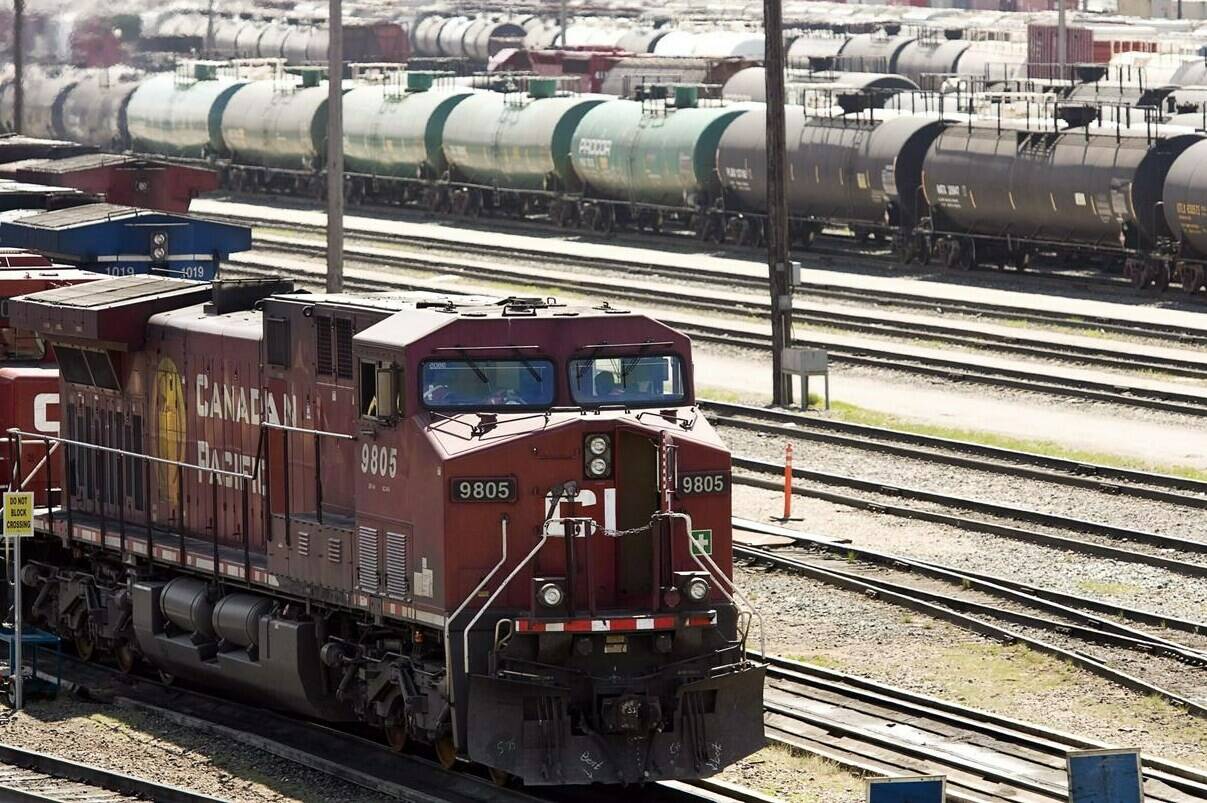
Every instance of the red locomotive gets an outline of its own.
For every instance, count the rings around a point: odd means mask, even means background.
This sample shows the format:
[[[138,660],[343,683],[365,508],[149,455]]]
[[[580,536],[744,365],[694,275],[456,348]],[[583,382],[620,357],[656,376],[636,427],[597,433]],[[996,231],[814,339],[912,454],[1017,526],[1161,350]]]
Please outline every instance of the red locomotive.
[[[57,436],[60,430],[59,397],[59,381],[52,350],[35,333],[10,324],[6,302],[0,302],[0,419],[6,426],[37,434]],[[0,247],[0,300],[44,290],[94,281],[101,277],[97,274],[76,269],[53,266],[43,255]],[[38,506],[45,504],[51,488],[57,488],[61,478],[60,461],[44,460],[48,444],[28,441],[22,445],[21,463],[25,472],[17,482],[25,481],[28,488],[35,492]],[[14,467],[12,449],[0,450],[0,475],[6,483],[11,481]]]
[[[762,668],[744,656],[750,618],[733,602],[729,454],[693,404],[690,342],[685,336],[640,314],[524,299],[443,298],[414,293],[355,296],[294,293],[281,283],[199,283],[144,275],[43,292],[9,302],[14,322],[54,344],[62,372],[66,482],[63,505],[47,515],[37,557],[23,572],[35,618],[74,638],[83,654],[109,650],[127,670],[141,659],[168,673],[219,685],[310,716],[380,725],[394,748],[413,741],[431,744],[447,767],[464,758],[529,784],[627,783],[707,776],[762,745]]]

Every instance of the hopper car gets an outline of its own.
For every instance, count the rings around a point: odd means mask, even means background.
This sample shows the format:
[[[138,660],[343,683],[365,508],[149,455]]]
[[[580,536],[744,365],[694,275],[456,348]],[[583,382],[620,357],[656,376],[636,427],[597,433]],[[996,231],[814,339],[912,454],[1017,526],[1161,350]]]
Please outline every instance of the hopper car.
[[[871,99],[860,113],[789,107],[789,210],[795,242],[807,247],[827,224],[844,224],[860,239],[873,236],[892,243],[902,260],[937,260],[954,268],[1060,261],[1093,264],[1122,272],[1138,287],[1178,284],[1192,294],[1203,288],[1205,259],[1194,200],[1207,176],[1172,166],[1204,134],[1181,127],[1101,121],[1091,105],[1049,102],[1039,120],[977,119],[965,114],[917,112],[917,93],[897,109],[865,109],[883,102],[883,89],[851,88]],[[430,73],[412,72],[390,84],[354,83],[345,88],[347,187],[353,201],[421,204],[435,212],[543,216],[556,224],[609,232],[617,227],[691,230],[703,239],[757,243],[765,220],[763,105],[700,100],[696,85],[648,86],[638,100],[559,92],[553,78],[528,78],[526,91],[490,92],[462,86]],[[149,77],[131,95],[125,115],[129,146],[136,152],[192,159],[221,171],[228,187],[322,195],[327,91],[317,74],[248,82],[200,72]],[[816,89],[844,106],[843,89]]]
[[[19,437],[39,455],[56,442],[64,479],[63,500],[43,517],[21,577],[33,620],[73,640],[82,656],[110,655],[127,671],[141,664],[318,719],[376,725],[394,749],[426,743],[446,767],[465,759],[530,785],[646,782],[707,777],[762,746],[762,667],[745,656],[753,611],[739,607],[732,579],[730,454],[694,405],[690,340],[648,317],[608,307],[566,307],[550,300],[458,298],[412,293],[319,295],[296,293],[282,280],[208,283],[158,277],[124,277],[21,296],[8,304],[13,324],[52,343],[61,367],[62,440],[30,429]],[[14,452],[18,475],[29,459]]]

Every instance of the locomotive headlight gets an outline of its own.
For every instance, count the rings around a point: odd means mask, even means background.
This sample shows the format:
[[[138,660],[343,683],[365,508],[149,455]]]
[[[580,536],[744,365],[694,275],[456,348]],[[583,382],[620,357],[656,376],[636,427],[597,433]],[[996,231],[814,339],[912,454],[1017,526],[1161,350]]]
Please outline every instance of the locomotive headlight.
[[[696,577],[688,582],[685,590],[688,597],[695,602],[702,602],[707,596],[709,592],[709,584],[704,578]]]
[[[155,247],[151,253],[152,259],[156,261],[165,261],[167,257],[167,250],[163,247]]]
[[[550,608],[555,608],[562,604],[564,597],[564,593],[560,586],[555,583],[546,583],[539,588],[538,593],[538,598],[543,605]]]
[[[167,242],[167,234],[164,232],[155,232],[152,236],[151,241],[153,245],[159,247],[166,246]]]
[[[588,479],[604,479],[612,474],[612,442],[610,436],[605,434],[593,434],[587,436],[584,442],[585,473]]]

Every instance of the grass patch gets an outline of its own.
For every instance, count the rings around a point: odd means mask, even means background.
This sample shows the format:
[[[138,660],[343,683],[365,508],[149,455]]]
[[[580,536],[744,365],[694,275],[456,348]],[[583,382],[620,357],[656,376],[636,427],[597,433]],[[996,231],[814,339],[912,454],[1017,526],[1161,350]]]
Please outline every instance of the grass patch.
[[[1207,471],[1189,466],[1157,464],[1135,458],[1069,447],[1053,441],[1021,438],[987,431],[945,426],[916,421],[840,401],[832,401],[831,417],[851,423],[934,437],[959,440],[1000,448],[1016,450],[1087,463],[1094,463],[1114,467],[1166,474],[1207,482]]]
[[[841,800],[859,801],[863,799],[863,782],[858,774],[849,772],[836,763],[791,747],[773,743],[729,767],[722,774],[722,779],[754,790],[774,798],[792,803],[819,803]]]
[[[1134,596],[1142,590],[1137,586],[1125,583],[1109,581],[1084,580],[1077,583],[1078,589],[1086,594],[1102,596]]]
[[[838,670],[842,670],[845,666],[845,662],[841,659],[835,656],[824,654],[798,654],[796,655],[786,655],[788,659],[827,669]]]
[[[942,687],[943,695],[974,707],[988,708],[1002,703],[1004,699],[1057,689],[1066,685],[1078,671],[1071,665],[1033,651],[1022,645],[1006,645],[990,642],[970,642],[942,650],[935,669],[927,673],[926,680]]]

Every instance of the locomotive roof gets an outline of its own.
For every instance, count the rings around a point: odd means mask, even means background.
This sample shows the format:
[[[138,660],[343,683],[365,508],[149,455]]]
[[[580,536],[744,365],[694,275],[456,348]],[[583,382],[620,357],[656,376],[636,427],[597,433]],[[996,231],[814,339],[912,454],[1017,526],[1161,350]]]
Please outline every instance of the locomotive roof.
[[[29,169],[35,169],[39,172],[51,174],[63,174],[104,167],[125,165],[138,160],[131,156],[99,153],[91,153],[57,159],[30,160],[20,166]]]

